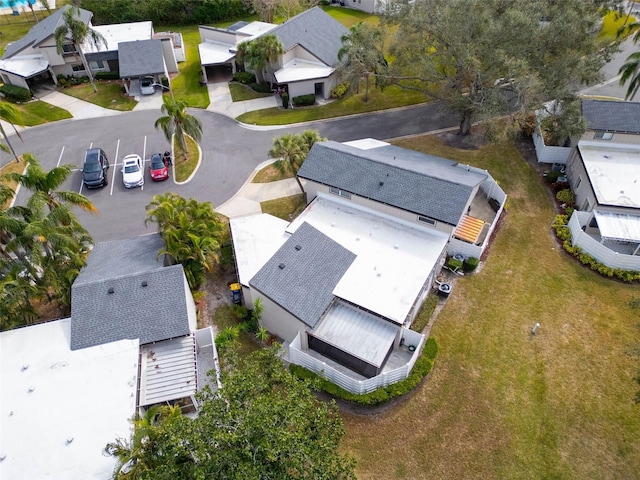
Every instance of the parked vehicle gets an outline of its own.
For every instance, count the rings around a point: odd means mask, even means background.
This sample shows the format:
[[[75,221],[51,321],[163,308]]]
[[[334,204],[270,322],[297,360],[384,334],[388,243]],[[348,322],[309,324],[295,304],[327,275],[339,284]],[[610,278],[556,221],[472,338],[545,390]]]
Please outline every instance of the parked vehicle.
[[[142,159],[139,155],[131,154],[124,157],[122,170],[124,187],[128,188],[132,188],[144,185],[144,175]]]
[[[161,181],[165,180],[169,177],[168,168],[167,164],[163,157],[160,153],[151,155],[150,170],[150,176],[153,181]]]
[[[141,94],[144,95],[153,95],[155,92],[155,88],[154,81],[153,77],[142,77],[140,80],[140,84]]]
[[[96,188],[104,186],[108,184],[107,170],[109,169],[109,162],[103,150],[99,148],[94,148],[86,150],[82,171],[84,185],[88,188]]]

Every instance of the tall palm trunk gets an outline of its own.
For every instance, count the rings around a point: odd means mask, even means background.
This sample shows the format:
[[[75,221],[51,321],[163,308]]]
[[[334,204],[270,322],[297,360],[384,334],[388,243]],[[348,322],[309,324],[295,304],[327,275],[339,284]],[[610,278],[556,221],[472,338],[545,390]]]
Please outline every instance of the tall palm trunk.
[[[0,124],[0,131],[4,140],[6,144],[9,148],[14,157],[15,161],[19,163],[19,160],[17,155],[12,145],[9,140],[5,130],[1,123]]]

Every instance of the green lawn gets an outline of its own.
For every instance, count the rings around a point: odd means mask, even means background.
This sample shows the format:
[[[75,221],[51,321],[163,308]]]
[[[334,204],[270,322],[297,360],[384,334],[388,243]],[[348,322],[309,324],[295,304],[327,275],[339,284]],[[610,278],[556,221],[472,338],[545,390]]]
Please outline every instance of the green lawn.
[[[72,118],[72,114],[63,109],[39,100],[34,101],[22,104],[11,104],[20,111],[23,121],[23,125],[28,126],[34,126],[59,120]]]
[[[261,202],[261,209],[263,213],[267,213],[287,221],[290,221],[298,215],[306,206],[306,195],[301,193],[297,195],[271,200]]]
[[[640,296],[638,285],[627,285],[601,277],[569,257],[557,244],[549,229],[554,215],[551,198],[537,174],[511,145],[488,146],[473,152],[444,147],[437,138],[426,136],[396,142],[401,146],[451,158],[489,170],[509,196],[507,213],[480,272],[459,278],[432,331],[440,349],[431,374],[410,398],[377,416],[360,416],[344,413],[347,434],[343,446],[358,459],[358,479],[640,479],[640,407],[633,402],[639,386],[634,380],[640,367],[637,356],[629,353],[639,345],[640,310],[632,310],[628,302]],[[537,321],[542,325],[535,337],[529,331]]]
[[[618,31],[623,26],[636,22],[636,18],[630,15],[627,19],[627,14],[619,15],[615,12],[608,12],[603,19],[600,37],[611,41],[616,39]]]
[[[276,107],[268,109],[248,112],[237,117],[238,121],[249,124],[264,125],[285,125],[295,123],[369,112],[421,103],[427,101],[422,93],[403,89],[393,86],[388,87],[381,91],[370,85],[368,101],[364,101],[365,93],[364,86],[358,93],[322,106],[304,107],[285,110]]]
[[[267,183],[280,180],[294,177],[293,171],[289,170],[283,172],[282,170],[276,167],[275,163],[271,163],[260,170],[256,174],[252,179],[252,183]]]
[[[95,104],[104,108],[121,111],[130,111],[138,104],[133,98],[126,95],[122,89],[122,84],[118,81],[96,81],[97,94],[89,83],[63,88],[62,93]]]
[[[249,100],[271,96],[273,93],[262,93],[254,91],[251,87],[235,82],[230,82],[229,87],[233,102]]]
[[[342,7],[326,6],[322,9],[336,20],[348,28],[362,21],[372,25],[378,25],[379,21],[379,17],[374,15],[369,14],[359,10],[342,8]]]
[[[196,167],[197,167],[200,156],[200,151],[198,145],[192,137],[185,136],[187,151],[188,151],[186,161],[183,152],[183,151],[174,137],[174,152],[173,167],[175,170],[175,179],[179,182],[186,181],[191,175]]]

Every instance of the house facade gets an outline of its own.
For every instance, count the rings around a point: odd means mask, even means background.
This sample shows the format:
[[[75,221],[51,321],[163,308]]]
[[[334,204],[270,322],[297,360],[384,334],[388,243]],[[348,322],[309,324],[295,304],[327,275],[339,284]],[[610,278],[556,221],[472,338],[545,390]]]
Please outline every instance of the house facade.
[[[79,8],[79,20],[98,33],[105,39],[96,46],[87,41],[81,48],[85,56],[88,67],[94,75],[99,72],[119,72],[127,91],[139,95],[139,88],[135,89],[140,77],[151,76],[159,83],[161,78],[178,71],[178,61],[184,57],[181,35],[166,32],[156,35],[151,22],[138,22],[123,24],[100,26],[92,26],[92,12]],[[58,84],[58,75],[67,76],[87,76],[85,66],[77,48],[70,40],[62,45],[62,52],[58,53],[54,33],[56,29],[64,24],[63,15],[71,6],[65,5],[38,23],[21,39],[8,45],[0,61],[0,76],[3,82],[29,89],[41,83]]]
[[[627,270],[640,271],[640,182],[640,103],[591,100],[584,100],[582,108],[588,127],[570,156],[566,166],[566,176],[574,193],[577,207],[569,221],[573,243],[607,266]]]
[[[347,143],[323,142],[315,143],[298,173],[306,185],[308,206],[293,222],[287,223],[264,214],[230,220],[239,278],[247,302],[260,298],[263,308],[260,324],[284,341],[288,348],[290,361],[323,374],[333,382],[354,393],[365,393],[406,378],[418,357],[424,342],[424,336],[409,329],[434,283],[447,254],[460,253],[456,241],[482,251],[497,217],[483,191],[492,185],[496,197],[501,191],[488,173],[444,159],[404,149],[371,139]],[[485,222],[470,214],[483,210],[490,217],[489,226],[484,230]],[[474,229],[459,230],[472,217],[483,224]]]
[[[205,81],[214,76],[220,69],[235,73],[237,69],[236,60],[237,44],[252,40],[268,33],[277,36],[284,48],[284,53],[272,64],[267,67],[266,80],[281,88],[286,88],[291,98],[302,95],[313,94],[324,99],[329,98],[331,91],[337,84],[336,68],[338,64],[338,52],[342,46],[341,37],[349,31],[317,6],[278,25],[261,22],[240,22],[224,29],[200,26],[201,43],[199,47],[203,76]]]

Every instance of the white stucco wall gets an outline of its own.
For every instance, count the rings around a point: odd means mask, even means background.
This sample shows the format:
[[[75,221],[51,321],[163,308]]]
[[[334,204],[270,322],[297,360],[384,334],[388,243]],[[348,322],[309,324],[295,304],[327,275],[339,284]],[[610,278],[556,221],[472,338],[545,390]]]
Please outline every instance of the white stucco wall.
[[[252,298],[260,298],[263,306],[263,312],[259,323],[271,333],[281,338],[287,342],[291,342],[299,333],[304,333],[307,329],[306,325],[260,292],[252,288],[251,290]]]

